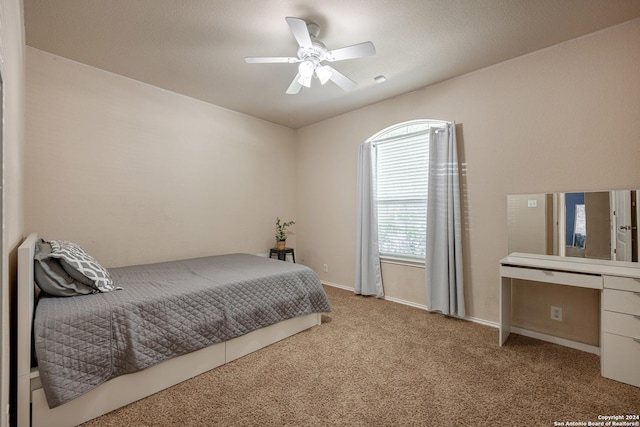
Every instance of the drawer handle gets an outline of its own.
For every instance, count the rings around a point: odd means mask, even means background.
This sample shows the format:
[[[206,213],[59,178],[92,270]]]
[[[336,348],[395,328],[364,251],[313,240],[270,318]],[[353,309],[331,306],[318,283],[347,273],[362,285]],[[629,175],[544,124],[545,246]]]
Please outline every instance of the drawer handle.
[[[640,297],[640,292],[633,292],[634,295]]]
[[[633,338],[633,339],[635,342],[640,344],[640,338]]]
[[[553,271],[547,270],[541,270],[545,275],[552,276],[554,275]],[[638,292],[638,293],[640,297],[640,292]]]

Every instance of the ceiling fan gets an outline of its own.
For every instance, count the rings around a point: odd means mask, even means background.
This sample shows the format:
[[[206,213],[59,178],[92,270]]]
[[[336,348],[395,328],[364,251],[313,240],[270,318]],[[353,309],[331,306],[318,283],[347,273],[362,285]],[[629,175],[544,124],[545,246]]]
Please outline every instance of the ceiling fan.
[[[311,88],[311,80],[315,76],[323,86],[329,79],[338,86],[347,91],[354,89],[358,84],[329,65],[322,65],[323,61],[332,62],[375,55],[375,46],[369,41],[329,51],[322,43],[316,40],[320,30],[317,24],[311,23],[307,24],[303,19],[292,17],[285,17],[287,22],[294,37],[299,45],[296,57],[245,57],[246,63],[299,63],[298,72],[285,93],[290,94],[297,94],[304,87]]]

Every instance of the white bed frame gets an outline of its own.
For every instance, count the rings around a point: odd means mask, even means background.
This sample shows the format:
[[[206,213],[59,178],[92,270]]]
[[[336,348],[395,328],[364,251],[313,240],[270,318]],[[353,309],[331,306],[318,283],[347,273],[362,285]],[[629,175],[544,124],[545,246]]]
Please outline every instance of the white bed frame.
[[[31,337],[33,321],[35,288],[33,266],[35,244],[38,239],[37,233],[33,233],[27,237],[18,250],[18,339],[17,366],[18,376],[17,423],[18,427],[39,426],[55,427],[76,425],[97,417],[224,364],[321,323],[321,315],[316,313],[287,320],[252,332],[234,339],[224,342],[172,359],[138,372],[117,377],[99,386],[86,394],[53,409],[49,408],[41,385],[37,368],[31,368]]]

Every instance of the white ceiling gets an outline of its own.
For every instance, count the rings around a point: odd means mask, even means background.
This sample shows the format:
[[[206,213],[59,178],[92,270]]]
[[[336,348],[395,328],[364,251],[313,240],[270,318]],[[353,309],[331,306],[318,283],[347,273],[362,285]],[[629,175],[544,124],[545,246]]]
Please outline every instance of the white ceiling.
[[[639,17],[640,0],[274,0],[24,0],[26,41],[29,46],[210,103],[296,129],[352,110]],[[297,95],[285,95],[286,90],[297,71],[297,64],[246,64],[244,56],[295,56],[297,45],[285,20],[288,15],[319,24],[321,31],[318,39],[330,50],[366,41],[374,42],[377,52],[375,56],[331,63],[334,67],[358,83],[356,90],[347,93],[330,82],[323,86],[316,80]],[[387,76],[384,83],[373,82],[377,75]]]

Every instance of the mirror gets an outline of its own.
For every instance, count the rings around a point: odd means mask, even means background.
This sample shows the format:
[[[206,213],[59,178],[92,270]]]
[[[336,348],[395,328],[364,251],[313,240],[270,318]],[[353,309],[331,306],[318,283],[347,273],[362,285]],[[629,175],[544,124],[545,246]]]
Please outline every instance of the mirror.
[[[509,195],[507,200],[508,216],[508,253],[517,252],[633,262],[638,262],[638,224],[640,220],[640,213],[637,207],[640,190],[616,190],[610,191],[558,193],[549,193]]]

